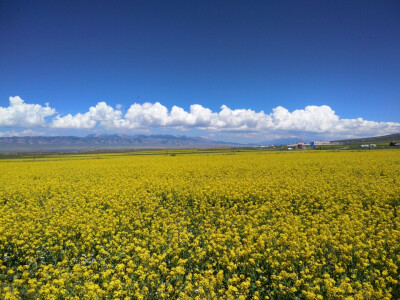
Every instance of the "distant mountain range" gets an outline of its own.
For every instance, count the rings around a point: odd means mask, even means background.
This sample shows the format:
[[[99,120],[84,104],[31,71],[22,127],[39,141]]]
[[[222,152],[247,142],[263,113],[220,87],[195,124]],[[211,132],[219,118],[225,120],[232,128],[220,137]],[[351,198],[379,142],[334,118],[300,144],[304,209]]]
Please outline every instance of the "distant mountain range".
[[[353,144],[372,143],[380,143],[385,142],[389,143],[391,141],[396,141],[400,142],[400,133],[395,133],[397,134],[393,134],[381,136],[363,138],[351,139],[340,140],[332,141],[333,142],[337,142],[343,144]]]
[[[195,148],[222,147],[237,146],[256,146],[260,144],[247,144],[231,143],[220,141],[215,141],[198,137],[193,137],[173,135],[142,135],[106,134],[98,135],[92,134],[85,137],[69,136],[42,136],[10,137],[0,137],[0,152],[66,152],[100,150],[123,150],[146,149]],[[388,135],[372,137],[331,141],[343,144],[352,144],[375,143],[394,141],[400,141],[400,133]],[[286,144],[284,142],[276,144]]]
[[[125,135],[121,134],[103,135],[96,135],[92,134],[85,137],[67,136],[56,136],[52,137],[48,136],[20,137],[0,137],[0,152],[11,152],[50,151],[78,151],[101,150],[113,150],[153,148],[201,148],[227,146],[240,145],[240,144],[221,142],[197,137],[193,137],[170,135]]]

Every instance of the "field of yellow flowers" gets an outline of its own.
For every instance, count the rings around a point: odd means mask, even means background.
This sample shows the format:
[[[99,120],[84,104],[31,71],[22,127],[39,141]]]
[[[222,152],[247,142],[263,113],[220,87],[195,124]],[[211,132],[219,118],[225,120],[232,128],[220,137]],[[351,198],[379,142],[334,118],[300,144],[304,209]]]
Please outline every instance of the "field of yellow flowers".
[[[400,151],[328,152],[321,151],[271,152],[199,155],[111,155],[81,159],[0,161],[0,299],[96,299],[100,298],[139,299],[391,299],[400,297]]]

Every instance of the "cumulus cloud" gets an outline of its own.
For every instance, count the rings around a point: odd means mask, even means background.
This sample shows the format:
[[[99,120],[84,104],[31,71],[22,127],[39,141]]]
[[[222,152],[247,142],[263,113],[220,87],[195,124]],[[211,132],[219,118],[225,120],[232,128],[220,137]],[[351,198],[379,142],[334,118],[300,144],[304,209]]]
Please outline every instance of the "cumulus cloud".
[[[10,97],[9,100],[10,103],[8,107],[0,107],[0,127],[42,127],[46,126],[46,122],[45,118],[54,115],[57,111],[53,108],[49,107],[48,103],[44,106],[37,104],[27,104],[18,96],[14,97]]]
[[[325,105],[319,106],[308,106],[303,109],[296,110],[292,112],[283,107],[279,106],[273,109],[271,113],[267,114],[262,111],[258,112],[250,109],[231,109],[223,104],[219,112],[214,112],[209,109],[197,104],[190,106],[190,110],[188,111],[174,105],[170,111],[164,106],[158,103],[133,104],[128,110],[124,117],[124,122],[115,123],[123,127],[132,129],[152,127],[171,127],[183,129],[192,128],[196,128],[210,131],[239,132],[282,131],[292,131],[318,133],[332,133],[373,134],[381,134],[392,133],[400,130],[400,123],[390,122],[382,122],[368,121],[361,118],[353,119],[341,119],[330,107]]]
[[[50,126],[54,128],[62,128],[85,129],[90,129],[95,127],[98,123],[106,128],[112,128],[121,126],[123,125],[117,122],[124,122],[121,119],[122,112],[120,110],[116,110],[109,106],[104,102],[100,102],[94,107],[90,107],[88,112],[83,114],[79,113],[73,116],[69,114],[63,117],[59,115],[54,118]]]
[[[341,119],[332,108],[326,105],[318,106],[309,106],[291,112],[284,107],[278,106],[269,113],[262,111],[257,112],[251,109],[232,109],[223,104],[217,113],[199,104],[192,104],[188,111],[174,105],[170,110],[158,102],[154,103],[132,104],[123,115],[122,106],[118,104],[115,109],[104,102],[100,102],[86,112],[73,115],[69,114],[64,116],[58,115],[53,118],[51,122],[46,122],[45,117],[54,115],[56,111],[47,104],[43,106],[36,104],[27,104],[19,97],[10,97],[10,107],[0,108],[0,126],[29,127],[47,126],[51,128],[78,129],[99,129],[103,128],[109,130],[147,130],[153,128],[171,128],[185,130],[194,128],[210,132],[237,133],[246,134],[267,132],[272,134],[276,132],[283,133],[304,132],[327,135],[380,135],[400,132],[400,123],[390,122],[378,122],[365,120],[361,118],[351,119]]]

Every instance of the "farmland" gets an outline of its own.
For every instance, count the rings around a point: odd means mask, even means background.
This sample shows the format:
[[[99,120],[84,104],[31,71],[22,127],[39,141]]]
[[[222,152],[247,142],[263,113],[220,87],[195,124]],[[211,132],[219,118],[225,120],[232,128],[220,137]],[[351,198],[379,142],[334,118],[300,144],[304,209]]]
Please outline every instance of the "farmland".
[[[284,152],[272,151],[258,152],[184,153],[147,152],[142,154],[70,155],[55,157],[6,159],[0,160],[0,294],[6,299],[83,299],[111,298],[126,299],[390,299],[400,297],[400,154],[394,150],[345,152],[311,151]]]

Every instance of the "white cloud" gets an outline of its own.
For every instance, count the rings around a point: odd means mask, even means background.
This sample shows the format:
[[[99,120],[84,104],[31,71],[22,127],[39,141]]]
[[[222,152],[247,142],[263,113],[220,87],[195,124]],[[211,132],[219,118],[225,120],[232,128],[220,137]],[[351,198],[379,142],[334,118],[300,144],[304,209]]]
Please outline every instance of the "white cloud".
[[[119,127],[124,125],[118,122],[125,123],[121,119],[122,112],[119,110],[115,110],[104,102],[100,102],[94,107],[90,107],[88,112],[83,114],[79,113],[73,116],[69,114],[63,117],[59,115],[54,118],[50,126],[54,128],[63,128],[86,129],[90,129],[95,127],[99,122],[102,127],[109,128]]]
[[[150,103],[138,104],[134,104],[130,107],[125,115],[125,119],[127,122],[121,124],[121,126],[129,128],[157,127],[163,127],[168,126],[168,109],[164,106],[157,102],[154,104]]]
[[[135,129],[153,127],[172,127],[180,129],[195,128],[211,131],[252,131],[256,132],[269,131],[291,131],[317,133],[351,134],[355,135],[366,134],[387,134],[400,131],[400,123],[390,122],[379,122],[363,120],[362,118],[352,119],[341,119],[330,107],[325,105],[319,106],[311,106],[291,112],[281,106],[274,108],[270,114],[267,114],[262,111],[258,112],[250,109],[237,109],[233,110],[225,105],[221,106],[220,112],[213,112],[209,109],[197,104],[191,106],[188,112],[178,106],[173,106],[170,113],[166,107],[158,103],[133,104],[125,115],[123,121],[115,123],[123,128]]]
[[[148,130],[152,128],[170,128],[185,130],[193,128],[211,132],[219,132],[229,134],[267,133],[271,135],[276,134],[310,133],[328,136],[343,136],[380,135],[400,132],[400,123],[390,122],[378,122],[365,120],[361,118],[351,119],[342,119],[328,106],[310,106],[290,112],[286,108],[279,106],[275,108],[268,114],[263,111],[256,112],[250,109],[232,109],[223,104],[219,112],[214,112],[210,109],[198,104],[191,105],[189,111],[174,105],[170,110],[158,102],[154,103],[132,104],[124,115],[121,110],[121,104],[114,108],[101,101],[86,112],[73,115],[69,114],[64,116],[58,115],[50,122],[46,122],[45,117],[55,115],[55,110],[48,105],[44,106],[36,104],[27,104],[19,97],[10,97],[10,107],[0,107],[0,127],[43,127],[72,129],[140,130]]]
[[[45,107],[38,104],[27,104],[18,96],[15,97],[10,97],[9,99],[10,105],[7,107],[0,107],[0,127],[35,127],[46,126],[45,117],[51,116],[55,114],[56,110],[50,107],[47,102]]]
[[[291,130],[298,131],[319,132],[323,132],[330,131],[339,120],[339,117],[335,113],[329,106],[324,105],[322,106],[308,106],[303,110],[296,110],[291,113],[286,109],[282,107],[278,107],[273,109],[271,116],[272,122],[272,127],[276,130]]]
[[[164,105],[156,103],[133,104],[128,110],[124,117],[126,121],[123,125],[129,128],[156,127],[172,127],[181,129],[196,128],[207,130],[240,130],[257,129],[258,123],[262,118],[266,116],[263,112],[257,113],[251,110],[240,109],[232,110],[223,104],[219,113],[213,112],[209,109],[197,104],[191,105],[189,112],[178,106],[173,106],[170,112]]]

